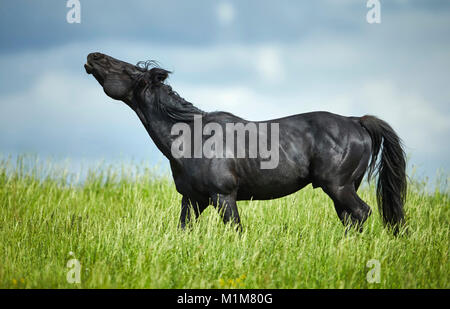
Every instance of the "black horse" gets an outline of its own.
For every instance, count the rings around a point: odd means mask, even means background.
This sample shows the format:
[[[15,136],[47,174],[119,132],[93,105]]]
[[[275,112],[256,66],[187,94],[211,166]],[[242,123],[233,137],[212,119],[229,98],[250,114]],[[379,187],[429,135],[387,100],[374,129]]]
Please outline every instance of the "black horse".
[[[359,229],[371,213],[370,207],[356,194],[367,169],[369,178],[378,172],[377,189],[377,200],[384,223],[396,233],[404,222],[403,206],[406,192],[405,155],[399,138],[389,124],[373,116],[346,117],[326,112],[312,112],[261,122],[251,122],[226,112],[204,112],[183,99],[164,82],[170,72],[159,67],[152,62],[143,62],[133,65],[100,53],[92,53],[87,56],[86,72],[93,75],[101,85],[108,96],[124,102],[134,110],[158,148],[169,160],[177,191],[182,195],[180,225],[183,230],[193,214],[196,219],[207,206],[213,205],[218,209],[225,223],[232,221],[241,230],[236,200],[264,200],[282,197],[297,191],[311,183],[314,188],[319,187],[333,200],[338,217],[344,225],[355,226]],[[267,162],[267,158],[258,153],[255,157],[249,156],[249,146],[234,141],[232,149],[245,149],[245,157],[230,156],[225,153],[230,149],[214,146],[219,155],[208,157],[173,156],[173,143],[180,137],[171,134],[173,127],[180,123],[195,132],[195,118],[200,119],[202,124],[201,133],[209,122],[216,124],[214,131],[227,131],[227,124],[241,124],[245,127],[277,124],[279,141],[274,147],[271,143],[275,136],[257,132],[258,141],[265,140],[279,151],[276,167],[261,168],[262,162]],[[199,150],[192,136],[195,154]],[[205,142],[208,136],[202,135],[201,142]],[[251,135],[251,130],[247,130],[246,137]],[[377,159],[380,151],[381,158]]]

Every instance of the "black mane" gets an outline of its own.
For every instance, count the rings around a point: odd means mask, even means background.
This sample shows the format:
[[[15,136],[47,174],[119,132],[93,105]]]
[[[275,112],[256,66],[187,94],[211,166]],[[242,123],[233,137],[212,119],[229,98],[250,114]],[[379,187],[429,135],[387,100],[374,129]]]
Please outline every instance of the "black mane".
[[[171,86],[163,84],[159,88],[157,94],[157,98],[158,108],[169,118],[175,121],[189,122],[193,121],[195,115],[204,116],[208,113],[203,111],[196,107],[191,103],[182,98],[179,94],[172,90]]]
[[[144,90],[148,88],[155,92],[156,102],[159,109],[170,119],[174,121],[178,121],[189,122],[194,120],[194,115],[198,115],[203,116],[207,114],[206,112],[199,109],[183,98],[168,85],[164,83],[167,78],[172,72],[161,68],[157,62],[152,60],[141,61],[136,64],[136,68],[142,72],[136,83],[140,83],[144,82],[146,84]]]

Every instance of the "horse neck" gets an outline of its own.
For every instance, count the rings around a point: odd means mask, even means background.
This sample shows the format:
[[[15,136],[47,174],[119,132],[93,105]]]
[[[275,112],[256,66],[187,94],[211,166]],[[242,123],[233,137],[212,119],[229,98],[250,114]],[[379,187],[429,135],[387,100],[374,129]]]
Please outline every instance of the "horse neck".
[[[144,126],[150,137],[153,141],[157,147],[169,160],[172,159],[171,150],[171,143],[172,141],[170,137],[171,125],[167,122],[162,121],[162,117],[158,117],[153,114],[144,112],[138,108],[136,111],[137,114]]]
[[[139,104],[135,111],[146,129],[149,135],[157,147],[169,160],[173,160],[171,149],[173,139],[171,135],[171,131],[174,124],[183,121],[172,119],[166,115],[163,110],[157,106],[158,102],[156,102],[156,96],[154,95],[144,95],[142,104]]]

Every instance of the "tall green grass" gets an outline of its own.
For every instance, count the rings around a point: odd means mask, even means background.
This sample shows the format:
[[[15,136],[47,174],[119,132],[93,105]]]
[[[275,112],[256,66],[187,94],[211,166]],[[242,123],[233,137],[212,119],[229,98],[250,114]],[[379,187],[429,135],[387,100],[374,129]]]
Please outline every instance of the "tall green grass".
[[[186,232],[177,229],[181,197],[177,192],[170,177],[156,176],[152,170],[138,164],[100,168],[89,171],[83,179],[63,168],[51,167],[52,163],[20,159],[16,162],[6,158],[0,164],[0,288],[7,288],[450,288],[449,249],[449,193],[447,183],[430,192],[416,182],[410,182],[406,206],[409,233],[397,238],[384,229],[377,211],[368,219],[362,234],[351,230],[346,236],[329,198],[319,189],[313,190],[310,186],[285,198],[268,201],[238,202],[244,230],[240,235],[232,227],[223,225],[215,209],[210,206]],[[81,264],[81,283],[70,284],[66,279],[68,271],[67,262],[71,259],[77,259]],[[367,273],[374,269],[366,263],[374,259],[380,262],[380,283],[368,282]],[[376,210],[376,201],[373,187],[366,185],[358,191],[362,198]]]

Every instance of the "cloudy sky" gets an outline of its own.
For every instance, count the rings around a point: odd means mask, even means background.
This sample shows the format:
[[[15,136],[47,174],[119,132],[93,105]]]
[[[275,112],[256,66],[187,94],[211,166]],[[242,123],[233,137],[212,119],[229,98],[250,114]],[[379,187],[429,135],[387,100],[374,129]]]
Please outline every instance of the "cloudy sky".
[[[381,24],[369,24],[366,20],[367,0],[279,1],[248,0],[156,1],[123,1],[81,0],[81,24],[69,24],[66,19],[67,9],[65,0],[44,0],[38,1],[0,0],[0,155],[31,153],[44,157],[69,158],[75,162],[95,162],[99,160],[144,160],[153,164],[166,164],[134,113],[126,106],[107,97],[94,79],[85,73],[83,66],[88,52],[99,51],[131,63],[151,59],[157,60],[162,66],[174,72],[168,81],[179,94],[203,110],[226,110],[250,120],[262,120],[311,111],[324,110],[346,115],[374,114],[388,121],[403,139],[412,164],[417,166],[419,175],[433,177],[439,168],[449,173],[450,138],[450,0],[381,0]]]

